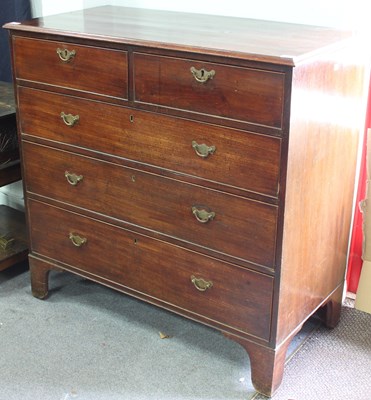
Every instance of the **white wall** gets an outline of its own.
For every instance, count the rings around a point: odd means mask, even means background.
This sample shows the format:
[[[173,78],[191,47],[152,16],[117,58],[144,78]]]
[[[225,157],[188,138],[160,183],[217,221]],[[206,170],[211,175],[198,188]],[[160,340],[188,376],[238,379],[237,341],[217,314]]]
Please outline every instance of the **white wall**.
[[[34,16],[55,14],[60,12],[69,11],[101,5],[108,4],[145,8],[170,10],[245,17],[306,24],[329,26],[350,29],[356,29],[366,27],[370,0],[312,0],[308,1],[292,0],[230,0],[226,1],[208,0],[189,0],[185,1],[165,0],[68,0],[61,1],[48,0],[31,0],[33,4]]]
[[[49,15],[61,13],[68,11],[72,11],[82,9],[84,8],[84,0],[65,0],[61,1],[49,0],[31,0],[32,12],[34,17],[37,17]]]

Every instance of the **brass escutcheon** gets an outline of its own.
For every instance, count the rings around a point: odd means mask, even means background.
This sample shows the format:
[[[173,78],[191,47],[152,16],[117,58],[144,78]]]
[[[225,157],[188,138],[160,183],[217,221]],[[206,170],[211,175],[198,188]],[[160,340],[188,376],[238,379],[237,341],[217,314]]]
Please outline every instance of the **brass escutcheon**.
[[[215,212],[208,212],[207,210],[198,208],[195,206],[192,207],[192,212],[193,214],[196,218],[198,222],[202,223],[206,223],[214,219],[216,215]]]
[[[196,81],[202,83],[206,83],[209,79],[213,79],[216,73],[215,70],[212,70],[208,71],[203,68],[199,69],[199,70],[192,66],[190,69],[191,72]]]
[[[63,121],[67,126],[72,127],[78,122],[80,117],[77,115],[67,114],[61,111],[60,116]]]
[[[65,176],[69,184],[73,185],[71,186],[75,186],[84,179],[82,175],[78,175],[74,173],[70,173],[69,171],[65,171]]]
[[[196,278],[193,274],[191,277],[191,281],[194,285],[196,289],[203,292],[209,289],[213,286],[213,282],[212,281],[208,281],[201,278]]]
[[[59,48],[58,47],[56,51],[61,61],[67,63],[71,61],[76,55],[76,51],[74,50],[69,51],[69,50],[65,48],[63,49]]]
[[[70,239],[74,246],[79,247],[80,247],[87,243],[87,239],[83,237],[82,237],[77,234],[71,232],[69,235],[69,239]]]
[[[210,154],[214,154],[215,150],[216,152],[216,147],[214,146],[208,146],[205,144],[199,144],[195,141],[192,141],[192,147],[195,151],[198,156],[202,158],[207,158]]]

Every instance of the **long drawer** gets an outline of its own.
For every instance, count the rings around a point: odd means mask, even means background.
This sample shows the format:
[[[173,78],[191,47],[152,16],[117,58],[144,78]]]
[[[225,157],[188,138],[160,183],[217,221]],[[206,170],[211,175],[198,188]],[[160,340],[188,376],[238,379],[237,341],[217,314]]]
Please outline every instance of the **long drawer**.
[[[147,164],[201,178],[209,182],[213,181],[241,189],[274,197],[278,196],[281,138],[262,135],[174,118],[94,101],[85,100],[28,88],[20,87],[18,93],[21,129],[24,133],[55,141],[92,149]],[[68,125],[68,115],[79,119]]]
[[[153,104],[168,107],[230,119],[281,129],[283,125],[283,106],[285,73],[251,68],[245,68],[181,58],[169,57],[139,53],[134,53],[133,57],[134,71],[134,98],[135,102]]]
[[[29,207],[31,234],[31,247],[33,254],[50,258],[93,276],[117,283],[138,293],[146,295],[195,314],[267,340],[269,339],[273,285],[273,278],[233,266],[169,244],[140,235],[88,218],[36,201],[29,200]]]
[[[275,264],[275,248],[277,216],[278,207],[194,185],[187,184],[178,180],[144,172],[126,167],[24,141],[23,146],[23,159],[25,166],[25,179],[27,191],[51,198],[113,217],[135,225],[189,242],[216,252],[273,268]]]
[[[128,99],[128,65],[127,52],[115,50],[85,46],[68,43],[25,38],[17,36],[13,37],[15,61],[15,73],[18,79],[32,81],[83,91],[124,99]]]

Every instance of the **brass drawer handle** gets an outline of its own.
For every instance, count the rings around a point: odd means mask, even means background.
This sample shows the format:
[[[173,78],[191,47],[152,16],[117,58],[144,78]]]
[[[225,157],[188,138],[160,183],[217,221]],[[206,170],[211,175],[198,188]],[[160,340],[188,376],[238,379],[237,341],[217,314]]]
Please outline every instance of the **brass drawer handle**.
[[[208,146],[205,144],[199,144],[195,141],[192,141],[192,147],[195,151],[198,156],[202,158],[207,158],[210,154],[214,154],[215,150],[216,152],[216,147],[214,146]]]
[[[58,47],[56,51],[61,61],[67,63],[71,61],[75,56],[76,55],[76,51],[74,50],[69,51],[69,50],[65,48],[63,49],[59,48]]]
[[[193,274],[191,277],[191,281],[194,285],[196,289],[203,292],[209,289],[213,286],[213,282],[211,281],[207,281],[201,278],[196,278]]]
[[[209,79],[213,79],[216,73],[215,70],[208,71],[203,68],[199,69],[199,70],[192,66],[190,69],[191,72],[196,81],[202,83],[206,83]]]
[[[63,112],[61,112],[60,116],[65,124],[68,126],[73,127],[79,120],[79,115],[66,114]]]
[[[71,233],[69,234],[69,238],[75,247],[80,247],[87,243],[87,239],[82,237],[77,234],[73,233]]]
[[[65,176],[69,184],[73,185],[71,186],[75,186],[84,179],[82,175],[78,175],[74,173],[71,173],[67,171],[65,171]]]
[[[215,218],[215,212],[208,212],[208,211],[204,209],[200,209],[195,206],[192,207],[192,212],[193,214],[200,223],[206,223]]]

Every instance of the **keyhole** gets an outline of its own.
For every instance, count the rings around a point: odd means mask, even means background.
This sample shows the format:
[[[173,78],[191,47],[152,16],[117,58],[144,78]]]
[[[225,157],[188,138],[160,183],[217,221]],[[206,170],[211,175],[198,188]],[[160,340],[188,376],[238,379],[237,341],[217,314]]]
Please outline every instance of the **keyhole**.
[[[135,175],[132,175],[131,178],[132,182],[135,182],[136,180],[136,179]]]
[[[129,118],[130,122],[133,123],[134,121],[134,115],[130,115]]]

